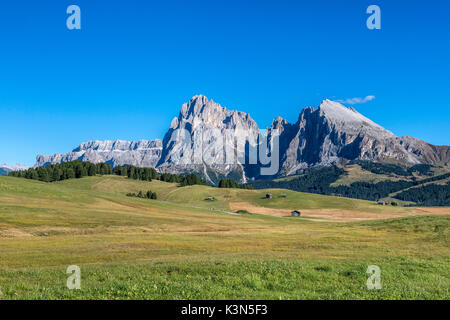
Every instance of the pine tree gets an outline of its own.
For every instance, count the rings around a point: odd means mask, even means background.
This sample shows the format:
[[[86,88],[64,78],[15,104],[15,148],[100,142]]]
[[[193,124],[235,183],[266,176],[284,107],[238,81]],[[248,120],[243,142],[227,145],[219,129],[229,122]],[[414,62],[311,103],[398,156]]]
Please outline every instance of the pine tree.
[[[37,169],[37,173],[40,181],[49,182],[50,180],[50,178],[47,169],[44,167],[40,167]]]
[[[66,173],[66,177],[67,179],[71,179],[75,178],[75,173],[74,169],[73,169],[69,167],[69,169],[68,167]]]
[[[135,173],[135,168],[132,166],[130,166],[128,172],[128,178],[134,179]]]
[[[87,172],[88,174],[88,176],[95,176],[96,174],[96,168],[93,164],[89,164]]]
[[[58,168],[55,168],[53,171],[52,177],[52,181],[60,181],[61,179],[62,174],[62,170]]]

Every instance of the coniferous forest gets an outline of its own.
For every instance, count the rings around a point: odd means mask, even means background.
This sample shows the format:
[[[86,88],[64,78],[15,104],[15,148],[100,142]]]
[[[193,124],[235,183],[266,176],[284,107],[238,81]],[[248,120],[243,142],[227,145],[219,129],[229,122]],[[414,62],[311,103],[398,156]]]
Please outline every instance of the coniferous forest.
[[[131,165],[117,166],[113,168],[109,163],[99,163],[95,164],[76,160],[77,161],[65,162],[58,164],[52,164],[36,168],[30,168],[26,170],[9,172],[9,176],[37,180],[45,182],[52,182],[89,176],[114,174],[127,177],[131,179],[146,181],[159,180],[167,182],[179,183],[180,186],[197,185],[207,185],[206,181],[202,179],[196,174],[180,175],[165,173],[159,175],[154,168],[144,168],[136,167]]]
[[[18,171],[13,171],[9,173],[9,176],[18,177],[29,179],[38,180],[46,182],[52,182],[76,178],[81,178],[87,176],[94,176],[98,174],[103,175],[113,174],[113,169],[111,165],[106,163],[100,163],[94,164],[89,162],[77,161],[65,162],[58,164],[49,164],[49,165],[36,168],[30,168],[26,170]]]
[[[422,175],[431,175],[432,173],[431,171],[432,165],[426,164],[417,164],[407,168],[398,165],[392,164],[386,164],[377,162],[358,160],[353,163],[360,165],[362,169],[378,174],[395,174],[401,176],[409,176],[416,172]]]
[[[252,185],[248,184],[240,184],[235,181],[232,179],[223,179],[219,181],[218,187],[221,188],[231,188],[250,189],[254,189],[254,187]]]
[[[310,170],[303,175],[287,179],[263,180],[252,182],[251,185],[257,189],[276,188],[282,188],[302,192],[316,193],[326,195],[333,195],[359,199],[376,201],[382,198],[387,197],[392,193],[408,188],[439,180],[445,179],[450,177],[450,173],[440,175],[420,180],[406,181],[407,180],[393,181],[387,180],[376,183],[362,182],[354,182],[349,185],[329,186],[345,173],[344,170],[335,166],[319,168]],[[442,206],[450,200],[445,196],[449,194],[450,187],[448,184],[444,186],[431,185],[424,187],[413,188],[396,195],[396,199],[415,202],[420,205],[435,206]],[[369,164],[366,161],[365,168],[372,172],[387,174],[388,173],[400,173],[403,175],[402,167],[393,165],[386,165],[377,163]],[[425,174],[429,174],[430,165],[416,165],[403,172],[421,172]],[[433,192],[438,192],[438,195],[433,196]]]
[[[426,206],[450,206],[450,181],[445,185],[440,185],[432,184],[420,187],[411,188],[400,193],[395,196],[395,198],[406,201],[411,201],[416,202],[417,205]]]

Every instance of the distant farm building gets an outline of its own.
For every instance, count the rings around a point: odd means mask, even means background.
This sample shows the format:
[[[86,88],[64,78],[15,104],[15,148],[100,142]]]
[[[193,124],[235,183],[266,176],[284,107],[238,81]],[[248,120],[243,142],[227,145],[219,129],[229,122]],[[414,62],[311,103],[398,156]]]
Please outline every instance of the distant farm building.
[[[212,201],[216,199],[212,196],[210,196],[205,199],[205,200]]]
[[[268,199],[272,199],[273,195],[272,197],[272,194],[268,193],[267,195],[266,193],[266,198]]]
[[[286,198],[287,195],[284,193],[282,194],[281,195],[282,198]]]
[[[296,217],[297,217],[301,216],[301,212],[299,210],[295,210],[291,212],[291,216]]]
[[[381,201],[376,202],[380,205],[385,205],[389,204],[385,201],[379,200]]]

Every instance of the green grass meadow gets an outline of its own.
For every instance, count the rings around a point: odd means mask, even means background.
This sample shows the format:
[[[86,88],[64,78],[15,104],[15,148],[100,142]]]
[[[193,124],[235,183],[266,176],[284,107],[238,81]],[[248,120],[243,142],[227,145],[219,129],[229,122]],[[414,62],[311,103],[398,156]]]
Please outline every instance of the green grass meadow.
[[[239,201],[269,208],[298,209],[328,209],[362,210],[380,213],[391,210],[408,213],[411,208],[378,206],[366,201],[300,193],[283,190],[256,190],[222,189],[203,186],[179,187],[175,184],[157,181],[143,182],[116,176],[97,176],[51,183],[0,176],[0,299],[448,299],[450,283],[450,215],[423,216],[341,223],[294,217],[277,217],[255,214],[230,215],[229,203]],[[368,265],[378,265],[381,269],[381,290],[368,290],[366,286]],[[68,265],[78,265],[81,269],[81,290],[69,290],[66,286]],[[158,201],[127,197],[126,192],[157,191]],[[263,199],[266,192],[274,193],[273,202]],[[207,196],[214,196],[216,201],[204,201]],[[276,196],[281,192],[288,194],[285,199]]]

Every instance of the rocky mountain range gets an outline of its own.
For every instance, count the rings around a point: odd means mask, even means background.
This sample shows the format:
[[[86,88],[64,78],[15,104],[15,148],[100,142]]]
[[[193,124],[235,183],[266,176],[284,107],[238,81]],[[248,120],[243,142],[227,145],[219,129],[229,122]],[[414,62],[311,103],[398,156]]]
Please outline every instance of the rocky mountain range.
[[[86,161],[94,163],[103,162],[109,163],[114,166],[128,164],[141,167],[156,167],[161,156],[162,146],[162,141],[158,139],[152,140],[129,141],[119,140],[91,141],[83,143],[68,153],[62,154],[56,154],[49,156],[41,155],[37,155],[35,167],[76,160]]]
[[[450,164],[450,146],[435,146],[421,140],[411,137],[399,137],[362,115],[353,108],[348,108],[336,102],[324,100],[317,109],[310,107],[303,109],[296,124],[289,124],[286,120],[279,118],[275,119],[268,131],[269,135],[274,130],[281,132],[280,139],[284,143],[280,144],[281,167],[279,175],[290,175],[312,165],[329,165],[339,163],[344,163],[350,160],[368,160],[382,162],[402,164],[407,166],[422,163],[445,166]]]
[[[189,102],[182,105],[179,115],[173,119],[169,129],[162,140],[144,140],[133,142],[119,140],[109,141],[91,141],[82,144],[69,153],[49,156],[38,155],[35,167],[49,164],[75,160],[110,163],[114,166],[128,164],[143,167],[155,167],[161,172],[181,173],[196,172],[214,184],[221,178],[227,177],[244,182],[250,179],[263,178],[260,171],[268,164],[261,161],[264,154],[277,163],[271,176],[284,176],[294,174],[308,167],[344,163],[354,160],[367,160],[408,165],[423,163],[435,165],[450,165],[450,146],[436,146],[412,137],[398,137],[353,109],[329,100],[322,101],[318,108],[307,107],[302,110],[297,121],[292,124],[280,117],[276,118],[262,137],[256,122],[246,113],[227,109],[201,95],[193,97]]]
[[[9,172],[14,171],[20,170],[24,170],[28,169],[28,166],[20,164],[17,164],[9,165],[5,163],[4,163],[0,165],[0,175],[7,175]]]

